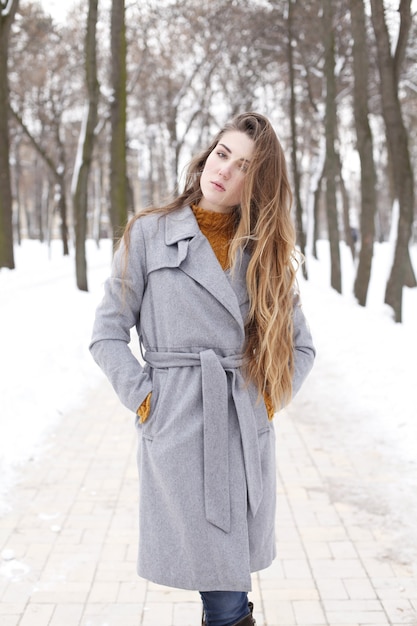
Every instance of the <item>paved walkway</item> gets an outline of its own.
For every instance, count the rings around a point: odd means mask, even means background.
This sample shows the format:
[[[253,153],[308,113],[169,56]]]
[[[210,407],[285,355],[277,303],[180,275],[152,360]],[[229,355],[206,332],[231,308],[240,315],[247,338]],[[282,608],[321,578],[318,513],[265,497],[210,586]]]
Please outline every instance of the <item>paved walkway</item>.
[[[137,578],[135,572],[137,525],[135,438],[130,414],[123,410],[107,383],[86,397],[85,408],[65,416],[56,431],[48,438],[46,450],[26,467],[10,501],[11,510],[0,517],[0,626],[198,626],[200,622],[200,603],[197,593],[160,587]],[[277,545],[279,557],[268,570],[254,575],[252,598],[258,626],[342,626],[417,625],[417,572],[414,564],[399,556],[398,539],[384,520],[384,515],[366,505],[366,497],[358,503],[344,488],[348,484],[366,496],[366,483],[370,480],[366,456],[355,458],[344,444],[329,447],[322,430],[314,427],[312,416],[302,421],[309,409],[307,399],[315,384],[312,376],[309,389],[276,422],[278,438],[278,486]]]

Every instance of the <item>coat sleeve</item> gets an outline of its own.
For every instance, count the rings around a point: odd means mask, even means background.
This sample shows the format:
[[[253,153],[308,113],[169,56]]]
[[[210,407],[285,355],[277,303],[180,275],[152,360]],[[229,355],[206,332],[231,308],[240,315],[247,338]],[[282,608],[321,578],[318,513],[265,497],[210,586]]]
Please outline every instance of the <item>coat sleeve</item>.
[[[294,364],[293,387],[293,397],[297,394],[307,376],[311,370],[313,365],[316,353],[313,342],[310,330],[302,309],[299,296],[297,295],[294,300],[293,328],[294,336]]]
[[[104,296],[96,311],[91,342],[89,348],[94,359],[106,375],[123,404],[135,413],[152,388],[151,378],[131,351],[128,345],[131,339],[130,330],[139,323],[141,305],[146,283],[146,252],[140,218],[133,226],[130,235],[129,253],[126,260],[124,240],[114,255],[111,275],[105,283]]]

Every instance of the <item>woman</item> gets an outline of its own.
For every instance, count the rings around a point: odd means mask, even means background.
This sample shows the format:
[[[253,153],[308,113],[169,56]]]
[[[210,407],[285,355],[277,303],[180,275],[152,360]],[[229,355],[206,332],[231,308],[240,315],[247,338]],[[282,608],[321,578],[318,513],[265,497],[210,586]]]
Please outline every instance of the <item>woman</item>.
[[[251,588],[250,573],[268,567],[275,556],[274,524],[275,510],[275,442],[272,416],[295,395],[313,365],[314,349],[295,287],[294,230],[290,216],[291,194],[283,151],[269,120],[255,112],[238,115],[220,131],[208,149],[191,161],[183,193],[168,206],[144,210],[130,221],[116,253],[111,277],[106,283],[104,298],[97,311],[91,346],[92,354],[111,382],[124,405],[137,413],[140,504],[139,575],[159,584],[200,591],[204,608],[203,623],[208,626],[255,625],[247,593]],[[128,348],[131,327],[137,328],[145,364],[143,368]]]

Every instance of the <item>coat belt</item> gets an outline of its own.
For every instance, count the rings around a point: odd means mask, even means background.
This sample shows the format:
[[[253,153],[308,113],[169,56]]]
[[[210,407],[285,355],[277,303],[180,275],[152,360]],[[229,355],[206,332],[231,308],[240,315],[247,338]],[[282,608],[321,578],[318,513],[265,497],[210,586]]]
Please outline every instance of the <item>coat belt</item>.
[[[241,356],[220,357],[211,349],[195,353],[146,352],[144,358],[150,367],[159,368],[184,367],[196,366],[201,368],[204,424],[204,493],[206,520],[226,532],[230,532],[231,526],[228,435],[228,385],[226,372],[230,372],[232,397],[236,408],[241,437],[249,505],[252,515],[256,514],[262,498],[263,491],[260,454],[255,416],[248,390],[240,370],[243,361]]]

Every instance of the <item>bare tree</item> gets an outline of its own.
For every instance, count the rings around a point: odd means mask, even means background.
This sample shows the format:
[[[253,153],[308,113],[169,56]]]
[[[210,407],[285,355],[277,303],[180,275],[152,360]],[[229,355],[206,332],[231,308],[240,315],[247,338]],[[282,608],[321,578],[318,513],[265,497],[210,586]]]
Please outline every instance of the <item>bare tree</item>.
[[[291,157],[294,185],[295,210],[297,230],[297,238],[301,252],[305,257],[306,249],[306,235],[303,223],[303,209],[301,201],[300,182],[300,174],[298,160],[298,135],[296,119],[297,119],[297,106],[295,88],[295,78],[293,52],[293,46],[295,45],[293,21],[293,10],[294,0],[288,0],[288,15],[287,13],[288,27],[287,52],[288,56],[288,65],[290,88],[290,117],[292,146]],[[302,270],[304,278],[309,278],[305,261],[302,266]]]
[[[392,307],[397,322],[402,322],[402,296],[403,286],[416,287],[417,283],[412,266],[409,251],[414,209],[414,182],[408,146],[407,131],[404,124],[400,101],[398,95],[398,84],[401,64],[403,60],[409,31],[411,24],[411,0],[400,0],[400,15],[401,21],[395,53],[391,54],[391,42],[385,18],[385,12],[382,0],[371,0],[372,16],[372,21],[375,34],[378,55],[377,59],[380,77],[382,109],[394,179],[395,192],[399,206],[399,214],[394,259],[385,293],[385,302]]]
[[[365,306],[370,278],[375,234],[375,216],[377,207],[376,186],[376,174],[373,153],[373,140],[369,122],[368,87],[369,77],[369,68],[366,32],[365,12],[363,0],[350,0],[350,6],[353,43],[354,87],[354,109],[357,146],[361,164],[361,194],[360,231],[361,243],[358,266],[354,286],[354,293],[360,305]]]
[[[69,254],[69,230],[71,226],[71,216],[68,210],[68,185],[75,156],[79,122],[85,90],[82,70],[83,50],[80,26],[85,24],[85,19],[81,12],[74,16],[71,23],[55,25],[39,4],[24,3],[19,13],[20,18],[14,27],[11,40],[10,84],[11,88],[10,101],[14,120],[20,126],[16,131],[16,123],[13,129],[15,133],[24,132],[26,155],[35,149],[46,167],[41,167],[31,174],[37,187],[50,190],[47,194],[26,193],[33,214],[39,215],[39,223],[48,224],[48,237],[53,235],[55,224],[59,227],[65,255]],[[28,169],[27,157],[22,169]],[[30,158],[30,164],[41,163]]]
[[[355,293],[359,301],[365,303],[372,258],[374,201],[368,194],[376,185],[369,182],[361,152],[371,155],[366,117],[383,127],[374,41],[369,39],[361,61],[350,62],[357,53],[357,34],[342,0],[304,3],[296,0],[270,0],[267,4],[250,0],[202,3],[194,0],[177,0],[167,3],[130,3],[114,0],[103,7],[97,26],[97,69],[102,89],[97,118],[103,131],[95,135],[95,152],[91,163],[89,193],[102,200],[88,213],[87,232],[108,235],[109,218],[115,240],[126,222],[130,205],[128,177],[139,205],[163,202],[171,192],[187,158],[211,137],[212,131],[237,112],[254,108],[271,118],[283,143],[292,153],[292,169],[294,173],[294,204],[300,248],[304,248],[303,227],[308,226],[308,241],[329,237],[332,266],[331,285],[339,291],[341,284],[339,239],[343,237],[350,246],[350,198],[357,196],[356,171],[351,170],[352,134],[357,127],[357,149],[361,157],[362,206],[360,213],[362,236]],[[66,230],[65,188],[87,180],[75,155],[78,141],[80,156],[86,139],[87,115],[80,137],[81,113],[86,99],[84,31],[87,13],[81,10],[70,15],[65,25],[55,24],[36,0],[26,0],[20,9],[20,19],[13,22],[9,47],[9,77],[10,101],[17,118],[10,118],[10,131],[12,158],[13,192],[20,203],[13,223],[20,217],[23,237],[27,225],[29,236],[48,235],[47,224],[57,225],[56,216],[61,213],[60,225]],[[403,23],[395,66],[402,60],[401,82],[397,70],[394,87],[400,99],[404,125],[408,127],[410,159],[416,159],[415,68],[415,23],[409,37],[411,44],[405,49],[406,2],[402,1]],[[379,180],[379,210],[387,225],[394,195],[394,176],[386,175]],[[386,167],[385,133],[373,133],[375,170]],[[85,218],[85,207],[74,213],[76,231]],[[86,267],[79,267],[81,288],[87,288]],[[355,73],[358,99],[352,98]],[[362,8],[366,0],[349,0]],[[350,116],[354,101],[360,112]],[[84,258],[83,243],[75,255]],[[390,157],[388,172],[396,160]],[[76,235],[82,243],[86,234]],[[352,31],[356,38],[352,49]]]
[[[234,3],[215,0],[207,4],[197,3],[193,0],[179,0],[168,5],[155,3],[135,3],[127,8],[129,43],[129,103],[133,104],[134,132],[145,156],[140,165],[143,178],[144,200],[154,202],[173,193],[185,159],[205,142],[213,129],[235,113],[259,106],[256,93],[260,85],[274,80],[261,46],[264,42],[266,15],[249,0]],[[205,33],[195,38],[195,32]],[[128,132],[129,142],[133,133]],[[229,42],[226,49],[223,41]]]
[[[58,153],[58,158],[56,162],[48,153],[46,149],[34,136],[19,114],[10,106],[11,112],[33,147],[47,166],[52,175],[56,188],[57,205],[61,220],[61,237],[63,245],[63,255],[69,255],[68,234],[67,211],[66,187],[65,172],[66,174],[65,163],[65,148],[58,132],[56,137]]]
[[[77,158],[73,179],[73,204],[75,224],[75,247],[76,277],[77,287],[81,290],[88,291],[86,251],[85,247],[87,232],[88,182],[90,169],[94,146],[94,133],[97,122],[97,117],[99,93],[99,88],[97,76],[96,31],[98,9],[98,0],[89,0],[89,5],[85,43],[85,61],[86,79],[88,99],[86,105],[80,133]]]
[[[125,20],[125,0],[112,0],[111,19],[111,76],[112,84],[111,117],[110,178],[111,219],[113,230],[113,240],[116,244],[127,219],[128,191],[126,165],[126,109],[127,105],[126,84],[126,43]]]
[[[325,130],[326,146],[325,169],[326,199],[326,209],[331,262],[331,285],[338,293],[342,292],[338,218],[336,193],[337,157],[335,149],[336,131],[336,91],[334,45],[333,13],[331,0],[323,0],[323,31],[325,50],[324,70],[326,85],[325,110]]]
[[[11,25],[17,10],[19,0],[0,0],[0,267],[14,268],[13,239],[12,212],[12,197],[9,158],[9,127],[8,123],[9,101],[8,62],[9,36]]]

